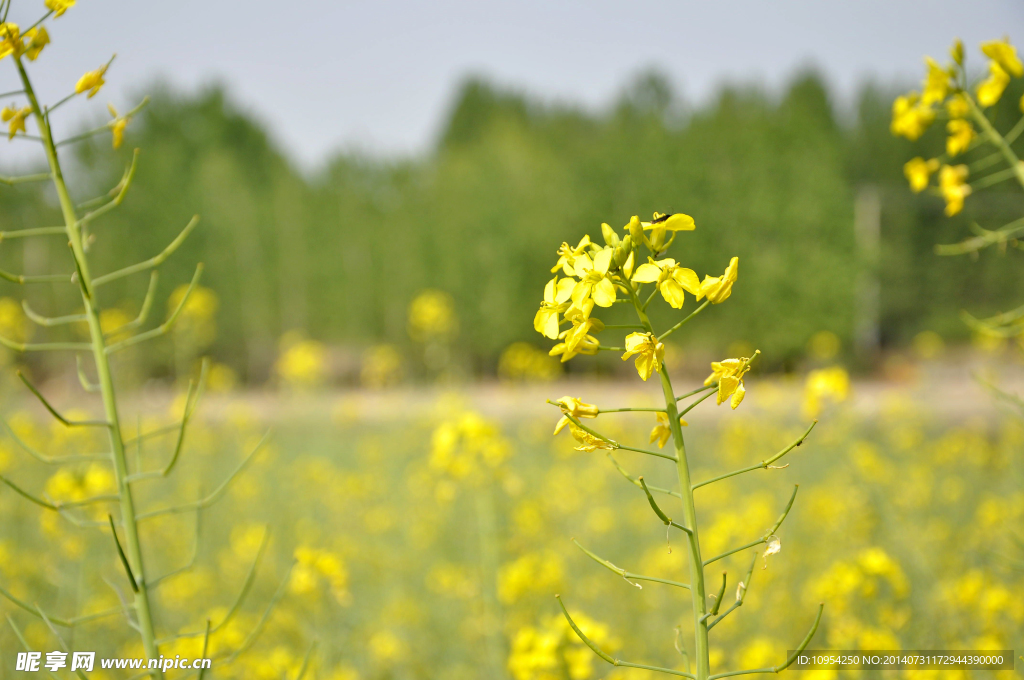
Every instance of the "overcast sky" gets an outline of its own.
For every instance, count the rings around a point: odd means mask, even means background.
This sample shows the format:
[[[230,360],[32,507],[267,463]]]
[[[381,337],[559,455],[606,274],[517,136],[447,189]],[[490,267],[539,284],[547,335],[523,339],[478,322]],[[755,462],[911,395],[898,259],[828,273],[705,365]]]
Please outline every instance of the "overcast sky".
[[[158,75],[187,90],[217,79],[227,84],[235,100],[267,124],[279,145],[308,168],[335,150],[346,147],[385,153],[418,153],[432,144],[458,82],[468,74],[481,74],[544,97],[579,102],[592,107],[605,106],[637,71],[654,66],[667,74],[687,101],[704,101],[724,81],[757,81],[776,88],[801,67],[812,63],[825,73],[841,97],[847,97],[870,75],[886,81],[920,76],[924,53],[944,59],[951,38],[959,35],[974,51],[981,40],[1009,35],[1011,39],[1024,37],[1024,3],[1020,0],[803,0],[799,1],[535,0],[327,1],[271,0],[79,0],[78,5],[51,25],[52,45],[34,67],[45,99],[59,99],[85,70],[100,66],[114,50],[119,54],[102,94],[89,105],[111,101],[124,107],[127,95]],[[14,0],[12,19],[24,25],[38,19],[43,0]],[[0,64],[0,93],[15,85],[13,69],[8,60]],[[0,140],[0,160],[21,157],[20,151]],[[67,121],[77,121],[86,109],[78,102],[67,110]]]

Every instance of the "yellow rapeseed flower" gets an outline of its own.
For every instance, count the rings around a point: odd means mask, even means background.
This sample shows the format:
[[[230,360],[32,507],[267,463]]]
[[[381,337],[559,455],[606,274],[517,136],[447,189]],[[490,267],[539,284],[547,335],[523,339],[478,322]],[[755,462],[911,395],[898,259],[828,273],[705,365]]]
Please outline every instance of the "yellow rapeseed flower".
[[[76,0],[45,0],[45,6],[49,9],[54,12],[55,17],[61,17],[65,12],[76,4]]]
[[[629,334],[625,339],[625,353],[621,356],[624,361],[636,354],[635,366],[640,377],[645,381],[654,373],[660,371],[664,355],[664,345],[653,334],[635,332]]]
[[[596,436],[585,430],[575,424],[570,422],[569,426],[571,435],[579,444],[574,450],[590,452],[596,450],[612,450],[616,448],[615,444],[609,441]]]
[[[563,242],[557,252],[559,259],[550,271],[554,273],[561,269],[566,276],[574,276],[575,272],[574,268],[575,258],[585,252],[592,244],[589,235],[585,235],[581,240],[578,245],[574,248]]]
[[[108,124],[112,131],[112,144],[114,149],[118,149],[121,145],[123,141],[124,131],[131,118],[130,116],[120,116],[114,106],[108,103],[108,109],[113,119]]]
[[[950,98],[946,103],[946,109],[949,117],[954,119],[966,117],[969,113],[969,105],[966,98],[962,93],[958,93]]]
[[[963,65],[964,49],[963,42],[957,37],[950,48],[950,56],[957,65]]]
[[[950,75],[948,71],[942,67],[930,57],[926,57],[926,63],[928,68],[928,72],[924,84],[921,98],[922,104],[927,104],[940,103],[944,101],[949,91]]]
[[[562,362],[567,361],[577,354],[596,354],[599,343],[597,339],[591,335],[589,331],[599,332],[604,329],[604,324],[600,320],[592,318],[584,318],[581,314],[571,318],[573,326],[559,334],[558,339],[563,340],[548,353],[552,356],[562,355]]]
[[[589,316],[594,304],[602,307],[610,307],[614,302],[617,296],[616,288],[609,275],[614,249],[607,247],[595,253],[593,259],[586,253],[582,253],[574,258],[574,273],[580,280],[574,287],[571,294],[574,309],[579,310],[585,318]],[[593,304],[587,304],[591,300]]]
[[[724,301],[730,297],[732,288],[738,277],[738,257],[732,257],[729,264],[721,277],[713,277],[706,275],[700,286],[700,292],[697,297],[698,300],[706,296],[709,301],[713,304],[718,304]]]
[[[701,294],[701,287],[697,275],[693,270],[679,266],[674,259],[668,258],[657,261],[652,260],[639,266],[633,276],[632,280],[641,283],[656,283],[659,291],[664,299],[674,308],[678,309],[682,308],[684,301],[684,291],[689,292],[700,300]]]
[[[954,157],[968,150],[971,143],[975,136],[975,133],[970,122],[964,119],[949,120],[946,127],[949,134],[947,138],[947,153],[950,157]]]
[[[19,57],[23,52],[24,48],[24,44],[20,34],[20,30],[17,24],[10,22],[0,23],[0,60],[12,54]]]
[[[913,141],[921,136],[934,119],[934,112],[930,107],[919,101],[919,94],[912,92],[904,96],[897,97],[893,104],[892,111],[891,131],[894,135],[901,136]]]
[[[955,166],[943,165],[939,174],[939,187],[946,202],[945,215],[954,216],[962,210],[965,197],[970,194],[971,188],[966,182],[969,173],[967,165],[959,165]]]
[[[641,223],[643,231],[652,231],[647,243],[655,252],[663,249],[665,245],[665,236],[667,232],[673,232],[684,231],[691,231],[695,229],[695,222],[691,216],[680,213],[670,214],[654,213],[652,221]]]
[[[745,388],[742,377],[750,370],[750,359],[746,357],[739,357],[711,363],[712,373],[704,382],[705,386],[709,386],[717,382],[718,386],[717,404],[722,404],[726,399],[731,397],[730,405],[732,409],[736,409],[742,401],[745,395]]]
[[[32,29],[25,34],[30,40],[29,44],[25,50],[25,56],[31,61],[35,61],[42,51],[44,47],[50,43],[50,39],[47,31],[44,26],[37,29]]]
[[[594,405],[585,403],[576,397],[564,396],[557,401],[563,413],[563,415],[556,425],[555,429],[553,434],[557,435],[566,425],[570,425],[573,423],[568,416],[576,419],[585,418],[596,418],[600,410]]]
[[[989,65],[990,74],[988,78],[978,85],[976,92],[978,102],[984,107],[992,106],[998,102],[1010,80],[1010,76],[997,61],[991,61]]]
[[[939,163],[937,159],[931,159],[927,161],[920,157],[916,157],[908,161],[904,166],[904,174],[908,181],[912,190],[917,194],[922,191],[928,186],[930,175],[939,169]]]
[[[425,342],[437,339],[446,339],[455,335],[458,330],[458,318],[456,314],[454,301],[451,295],[443,291],[432,289],[427,289],[418,294],[411,302],[408,309],[408,331],[411,338],[419,342]]]
[[[91,98],[97,94],[105,83],[104,77],[109,65],[104,65],[99,69],[85,73],[76,84],[75,93],[79,94],[89,91],[88,98]]]
[[[1001,68],[1006,72],[1016,77],[1024,76],[1024,66],[1017,54],[1016,48],[1009,43],[1008,39],[1004,38],[1003,40],[995,40],[982,43],[981,47],[981,51],[994,62],[998,63]]]
[[[841,366],[828,368],[811,371],[808,375],[805,385],[803,411],[806,416],[813,418],[818,416],[826,403],[836,403],[844,401],[848,398],[850,390],[850,381],[848,372]]]
[[[656,414],[657,423],[651,431],[649,441],[651,443],[657,442],[659,448],[663,448],[671,436],[670,422],[667,413],[658,411]],[[686,426],[689,424],[684,420],[680,419],[680,425]]]
[[[13,109],[9,107],[4,107],[0,112],[0,119],[4,122],[8,123],[10,141],[19,131],[26,132],[25,121],[27,117],[32,111],[30,107],[25,107],[18,109]]]
[[[572,278],[563,278],[559,280],[557,276],[547,283],[544,290],[544,297],[539,309],[535,316],[534,323],[534,330],[551,339],[556,339],[559,334],[559,315],[569,307],[568,301],[576,284]]]

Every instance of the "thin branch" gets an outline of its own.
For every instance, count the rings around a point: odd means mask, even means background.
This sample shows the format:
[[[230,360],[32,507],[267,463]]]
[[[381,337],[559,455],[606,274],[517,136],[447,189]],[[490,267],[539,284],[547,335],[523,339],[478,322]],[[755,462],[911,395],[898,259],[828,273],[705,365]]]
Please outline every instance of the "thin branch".
[[[93,279],[94,286],[98,287],[115,280],[157,267],[161,264],[176,251],[198,224],[199,216],[195,215],[173,241],[159,254],[146,260],[98,277]]]
[[[48,173],[40,173],[22,176],[0,176],[0,184],[11,186],[24,183],[28,183],[40,181],[45,181],[51,178],[51,174],[47,172]]]
[[[269,533],[265,526],[264,535],[253,562],[236,599],[222,620],[210,629],[210,633],[216,633],[234,617],[251,588],[254,581],[257,569],[260,563],[269,539]],[[196,637],[203,635],[204,631],[196,631],[177,634],[157,641],[158,646],[177,640]]]
[[[270,616],[273,609],[286,591],[289,581],[291,572],[295,563],[291,562],[277,590],[269,602],[261,618],[239,648],[232,653],[223,657],[225,665],[232,662],[248,650],[258,637]]]
[[[185,306],[191,294],[199,282],[203,269],[203,264],[199,263],[189,286],[176,309],[164,323],[157,327],[108,346],[105,351],[110,354],[140,343],[166,334],[172,327]]]
[[[637,452],[674,461],[678,459],[673,455],[636,448],[621,444],[601,434],[582,424],[579,419],[563,410],[562,412],[565,417],[577,427],[604,442],[610,445],[612,449],[619,449]],[[561,407],[559,403],[548,399],[548,403]]]
[[[777,673],[789,667],[804,650],[810,642],[817,630],[822,616],[824,604],[822,602],[819,607],[814,623],[806,636],[799,646],[784,664],[771,667],[748,670],[734,671],[711,675],[708,680],[715,680],[726,677],[749,674],[766,673]]]
[[[715,390],[712,390],[702,396],[698,399],[693,402],[688,406],[678,413],[678,417],[681,418],[690,411],[706,399],[715,394]],[[716,382],[712,387],[717,388],[718,384]]]
[[[634,485],[643,488],[638,478],[631,475],[613,458],[609,455],[607,457],[624,477]],[[673,491],[669,489],[648,485],[648,487],[651,491],[668,495],[682,499],[681,493]]]
[[[208,646],[211,623],[210,619],[207,619],[206,624],[206,632],[204,638],[202,656],[202,660],[208,658]],[[206,668],[204,667],[200,669],[198,676],[198,680],[203,680]]]
[[[95,393],[100,391],[100,385],[90,382],[85,374],[81,358],[81,354],[76,354],[76,364],[77,374],[80,384],[86,392]]]
[[[59,147],[82,141],[105,131],[111,130],[113,120],[100,127],[79,134],[59,142],[55,143],[55,147]],[[130,118],[136,114],[149,103],[149,97],[145,96],[142,100],[136,107],[126,113],[122,118]],[[51,108],[50,112],[58,106],[60,103]]]
[[[40,607],[37,603],[35,606],[36,610],[52,634],[58,641],[61,648],[66,655],[70,655],[71,651],[60,634],[56,629],[51,620]],[[89,680],[81,669],[77,669],[76,675],[82,680]]]
[[[674,398],[677,402],[683,399],[700,393],[706,390],[711,390],[717,388],[718,385],[717,382],[712,384],[701,387],[694,390],[685,394],[684,394]]]
[[[60,422],[67,427],[110,427],[110,422],[103,420],[89,420],[73,421],[68,419],[57,411],[46,399],[41,393],[27,378],[21,370],[17,370],[16,374],[28,388],[39,400],[48,411]]]
[[[706,567],[707,565],[736,553],[767,542],[771,539],[789,514],[795,500],[799,485],[795,485],[793,492],[783,512],[774,525],[763,534],[761,538],[748,544],[739,547],[718,555],[703,562],[702,566]]]
[[[161,583],[193,568],[197,560],[200,547],[201,523],[202,513],[197,511],[195,521],[195,534],[192,555],[186,564],[158,577],[147,580],[147,586],[151,588],[155,588]]]
[[[117,332],[121,333],[141,327],[145,324],[151,309],[155,296],[159,275],[154,269],[151,273],[146,295],[143,300],[138,316],[136,318],[117,329]]]
[[[178,514],[189,511],[202,509],[208,507],[218,500],[228,486],[237,476],[252,460],[262,447],[269,437],[269,430],[250,453],[210,495],[205,498],[195,502],[177,506],[173,506],[158,510],[138,514],[136,519],[140,521],[146,519],[171,514]]]
[[[677,330],[702,311],[710,304],[710,300],[707,300],[690,314],[682,320],[657,337],[658,342],[662,341]]]
[[[636,580],[640,580],[660,583],[675,586],[689,590],[691,585],[671,580],[637,574],[618,567],[609,561],[600,557],[583,546],[573,537],[572,542],[587,555],[600,564],[629,582]],[[637,583],[632,585],[640,587]]]
[[[709,631],[716,625],[727,617],[733,611],[742,605],[749,587],[758,555],[756,552],[744,580],[740,582],[737,587],[737,595],[733,604],[723,613],[709,623],[707,627]]]
[[[24,274],[14,274],[0,269],[0,278],[20,285],[31,284],[54,282],[73,282],[72,275],[68,274],[22,275]]]
[[[631,412],[658,412],[663,413],[667,410],[665,408],[643,407],[625,407],[627,408],[598,409],[598,414],[608,413]]]
[[[79,225],[84,225],[89,223],[117,207],[122,203],[135,175],[139,153],[139,149],[135,149],[130,166],[129,166],[118,185],[113,188],[110,193],[114,196],[111,200],[100,207],[85,214],[79,221]]]
[[[601,658],[616,667],[625,667],[656,671],[680,677],[695,678],[693,674],[677,670],[647,665],[628,662],[615,658],[604,652],[591,641],[580,629],[570,616],[566,608],[559,595],[555,595],[567,621],[580,639],[596,654]]]
[[[39,314],[30,308],[27,299],[22,299],[22,306],[27,317],[39,326],[50,327],[74,323],[87,322],[89,318],[84,314],[75,314],[56,317],[47,317]]]
[[[979,235],[954,244],[938,244],[934,248],[936,254],[942,256],[960,255],[978,251],[991,245],[1006,243],[1024,234],[1024,217],[1011,222],[996,230],[986,230],[978,227]]]
[[[6,430],[9,436],[27,453],[34,458],[46,464],[55,465],[69,464],[83,462],[109,460],[109,454],[77,454],[62,456],[47,456],[28,444],[19,436],[15,432],[6,419],[0,418],[0,422]]]
[[[805,432],[793,442],[773,456],[754,465],[738,470],[718,476],[694,485],[690,488],[694,490],[703,486],[751,471],[759,469],[767,469],[775,462],[795,448],[800,447],[817,423],[815,419]]]
[[[54,623],[62,627],[69,628],[113,615],[118,614],[122,611],[120,607],[116,607],[111,609],[103,610],[86,615],[67,619],[52,617],[49,618]],[[21,600],[0,585],[0,595],[16,606],[31,614],[39,617],[38,613],[33,606]]]
[[[126,555],[120,543],[114,523],[112,515],[107,514],[110,528],[117,551],[130,583],[133,592],[139,593],[139,586]]]
[[[67,235],[66,227],[60,226],[55,226],[53,227],[37,227],[8,231],[0,231],[0,241],[6,240],[39,236]]]
[[[673,526],[692,536],[692,530],[675,522],[662,511],[654,499],[643,477],[642,475],[638,479],[648,499],[649,503],[657,516],[667,526]]]
[[[309,668],[313,653],[317,645],[317,641],[315,639],[310,645],[304,657],[303,662],[296,676],[296,680],[303,680]]]
[[[715,601],[709,612],[709,617],[718,615],[727,584],[727,572],[722,572],[722,583],[718,592],[715,596]]]

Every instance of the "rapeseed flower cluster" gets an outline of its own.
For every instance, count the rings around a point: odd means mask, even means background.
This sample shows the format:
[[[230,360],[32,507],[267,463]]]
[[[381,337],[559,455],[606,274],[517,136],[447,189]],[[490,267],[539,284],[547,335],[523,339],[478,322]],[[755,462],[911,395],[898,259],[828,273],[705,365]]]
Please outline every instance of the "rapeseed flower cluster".
[[[904,172],[912,191],[920,193],[930,186],[932,176],[938,173],[938,191],[945,200],[947,217],[962,212],[965,199],[972,193],[969,165],[953,161],[970,151],[981,142],[992,144],[999,150],[1008,150],[985,112],[998,103],[1011,79],[1024,76],[1024,67],[1014,46],[1004,39],[981,43],[981,51],[988,60],[988,76],[973,88],[968,85],[963,44],[958,39],[950,50],[951,62],[941,65],[930,57],[926,58],[926,75],[921,91],[914,91],[899,97],[893,102],[891,132],[912,141],[920,139],[936,119],[945,120],[946,141],[944,155],[929,159],[916,157],[905,163]],[[1005,177],[993,173],[975,184],[982,187],[1015,174],[1024,181],[1024,170],[1016,170],[1017,158],[1006,157],[1012,169]],[[1024,111],[1024,99],[1020,104]]]

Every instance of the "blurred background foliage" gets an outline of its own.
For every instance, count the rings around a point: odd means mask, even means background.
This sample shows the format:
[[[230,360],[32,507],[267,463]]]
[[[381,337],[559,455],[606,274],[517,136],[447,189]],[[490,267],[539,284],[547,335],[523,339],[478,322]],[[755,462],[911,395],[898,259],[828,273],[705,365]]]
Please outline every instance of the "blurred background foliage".
[[[1000,252],[981,253],[981,262],[937,258],[933,246],[962,239],[971,220],[995,228],[1021,213],[1024,197],[989,189],[953,220],[943,217],[940,197],[910,194],[900,168],[907,159],[938,144],[935,129],[913,144],[889,134],[892,90],[869,85],[846,107],[836,105],[819,74],[800,73],[781,94],[746,86],[724,87],[712,102],[693,108],[674,94],[667,80],[653,72],[638,76],[611,107],[599,112],[533,98],[479,79],[468,79],[458,92],[433,150],[419,158],[381,158],[355,151],[338,153],[317,171],[300,172],[262,126],[218,86],[188,96],[160,84],[146,90],[154,100],[131,124],[119,158],[112,158],[104,135],[78,147],[75,161],[95,185],[74,187],[83,200],[116,185],[134,147],[143,148],[138,175],[124,205],[96,229],[95,268],[99,273],[158,253],[196,212],[202,225],[165,266],[158,301],[191,276],[191,262],[206,262],[204,282],[220,298],[209,352],[245,380],[261,383],[272,374],[280,337],[296,331],[331,345],[358,377],[359,354],[383,341],[405,343],[409,302],[424,288],[450,293],[460,325],[451,345],[465,373],[494,374],[502,350],[518,340],[541,344],[530,323],[561,239],[599,235],[602,220],[619,229],[634,214],[676,210],[694,215],[698,227],[676,256],[700,275],[719,271],[738,254],[742,284],[729,302],[733,313],[712,316],[694,330],[688,352],[720,354],[713,337],[758,343],[769,367],[790,368],[798,361],[815,332],[833,331],[850,350],[858,312],[858,284],[870,266],[859,252],[853,226],[855,195],[864,186],[874,187],[881,199],[881,262],[873,271],[881,290],[879,318],[882,347],[904,347],[921,331],[932,330],[951,340],[967,338],[957,310],[967,307],[979,315],[1011,307],[1024,280],[1024,272]],[[59,209],[44,188],[27,185],[3,192],[5,230],[56,223]],[[65,262],[59,238],[44,244],[25,239],[0,246],[0,266],[12,271],[47,272]],[[70,290],[29,290],[31,304],[44,315],[73,306]],[[138,311],[145,282],[128,279],[108,293],[131,315]],[[183,360],[170,351],[145,358],[142,375],[161,375]],[[1020,92],[1008,92],[995,119],[1012,124]]]

